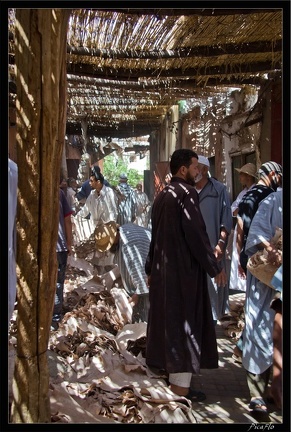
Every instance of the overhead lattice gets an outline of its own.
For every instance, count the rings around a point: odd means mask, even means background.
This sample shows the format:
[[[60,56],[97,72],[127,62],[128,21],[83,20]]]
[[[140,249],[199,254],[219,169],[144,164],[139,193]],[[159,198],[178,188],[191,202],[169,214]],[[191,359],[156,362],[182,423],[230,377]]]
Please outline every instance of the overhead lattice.
[[[194,98],[207,101],[210,95],[227,93],[230,87],[242,87],[247,84],[259,85],[267,79],[274,78],[281,75],[282,57],[282,9],[177,9],[82,9],[72,10],[67,35],[67,69],[68,89],[67,134],[82,134],[81,124],[84,119],[88,124],[87,135],[91,136],[117,138],[146,135],[158,127],[170,106],[180,101]],[[14,65],[13,18],[9,26],[10,34],[9,55],[10,64]],[[13,77],[13,65],[10,69]]]

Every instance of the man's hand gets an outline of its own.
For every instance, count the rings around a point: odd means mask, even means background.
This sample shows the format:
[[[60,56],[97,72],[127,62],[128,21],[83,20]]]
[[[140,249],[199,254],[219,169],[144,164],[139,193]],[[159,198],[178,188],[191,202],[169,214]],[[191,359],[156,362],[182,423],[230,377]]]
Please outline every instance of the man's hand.
[[[214,250],[214,254],[218,261],[218,262],[221,261],[224,255],[224,249],[220,243],[218,243],[215,248]]]
[[[266,249],[268,255],[267,258],[268,262],[274,265],[279,266],[282,264],[282,252],[275,247],[271,245]]]
[[[246,278],[246,274],[244,270],[240,264],[238,264],[238,274],[240,278],[245,280]]]
[[[131,303],[133,303],[134,306],[137,305],[139,297],[138,298],[138,294],[133,294],[129,299],[130,304]]]
[[[226,273],[224,269],[222,269],[222,270],[219,274],[215,276],[215,283],[216,283],[218,287],[223,287],[225,286],[227,282],[227,278]]]

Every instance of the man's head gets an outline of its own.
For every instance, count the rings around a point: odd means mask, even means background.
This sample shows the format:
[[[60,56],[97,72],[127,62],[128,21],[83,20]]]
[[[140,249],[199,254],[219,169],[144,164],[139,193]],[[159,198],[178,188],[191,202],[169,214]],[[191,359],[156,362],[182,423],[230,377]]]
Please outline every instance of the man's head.
[[[77,187],[77,183],[75,178],[71,177],[70,176],[67,180],[67,182],[68,186],[74,189],[78,188]]]
[[[270,187],[275,191],[276,191],[279,186],[282,186],[282,178],[283,174],[281,165],[273,161],[270,161],[263,164],[262,164],[257,173],[259,180],[260,183],[263,183]]]
[[[97,226],[94,233],[95,237],[95,241],[96,249],[100,252],[105,252],[111,249],[119,240],[119,226],[115,221],[111,221]]]
[[[240,168],[235,168],[235,169],[239,174],[239,179],[241,184],[248,187],[252,185],[257,179],[257,170],[255,164],[251,163],[247,163]]]
[[[142,185],[143,184],[139,183],[136,185],[136,188],[138,192],[142,192]]]
[[[128,181],[126,173],[121,173],[119,177],[119,182],[122,183],[127,183],[127,179]]]
[[[255,164],[251,163],[247,163],[240,168],[235,168],[235,169],[239,174],[244,173],[253,177],[254,178],[256,178],[257,177],[256,172],[257,174],[257,170]]]
[[[67,180],[65,178],[61,178],[60,180],[60,184],[59,186],[63,189],[67,189],[68,183],[67,185]]]
[[[203,179],[207,179],[209,176],[208,172],[209,170],[210,164],[208,158],[204,157],[206,156],[199,155],[198,158],[198,165],[199,173],[195,179],[195,185]]]
[[[187,181],[189,184],[193,185],[195,178],[198,173],[198,156],[193,150],[189,149],[179,149],[174,151],[171,158],[170,163],[170,169],[172,176],[180,177]]]
[[[97,192],[100,192],[101,188],[102,189],[104,181],[104,178],[102,174],[99,166],[93,166],[91,170],[91,173],[89,181],[91,188],[97,190]]]

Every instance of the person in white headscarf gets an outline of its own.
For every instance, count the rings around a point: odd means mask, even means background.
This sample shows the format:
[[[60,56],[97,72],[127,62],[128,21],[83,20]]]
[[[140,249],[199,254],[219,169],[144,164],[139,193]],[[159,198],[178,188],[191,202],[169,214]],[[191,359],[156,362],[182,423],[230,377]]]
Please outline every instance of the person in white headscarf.
[[[257,172],[257,183],[244,194],[238,206],[237,219],[237,226],[236,249],[239,257],[238,266],[238,275],[243,279],[247,279],[247,262],[248,258],[245,252],[245,247],[251,223],[261,201],[274,191],[281,185],[282,169],[281,165],[273,161],[269,161],[261,165],[260,169]],[[234,349],[234,358],[240,362],[241,362],[242,348],[242,341],[243,335],[241,335]]]

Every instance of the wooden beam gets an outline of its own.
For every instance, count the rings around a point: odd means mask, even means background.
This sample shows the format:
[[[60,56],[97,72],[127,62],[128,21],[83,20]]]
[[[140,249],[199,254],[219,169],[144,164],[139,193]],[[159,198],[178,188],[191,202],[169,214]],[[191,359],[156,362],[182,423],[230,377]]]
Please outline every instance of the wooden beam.
[[[88,86],[92,86],[96,88],[100,88],[113,87],[117,90],[122,88],[130,90],[136,90],[153,89],[157,91],[170,89],[172,92],[174,87],[178,89],[186,89],[190,91],[201,88],[201,84],[197,85],[198,80],[196,79],[176,76],[172,77],[153,78],[151,81],[145,82],[138,81],[138,76],[130,79],[118,76],[116,77],[105,78],[101,76],[97,77],[93,75],[92,67],[89,71],[84,71],[75,73],[72,71],[72,67],[67,67],[68,75],[67,79],[68,83],[84,84]],[[238,80],[237,76],[229,76],[224,78],[218,77],[211,77],[207,79],[207,87],[215,86],[245,85],[243,84],[261,85],[264,79],[259,77],[242,77]],[[16,84],[10,80],[9,85],[9,92],[16,94]],[[273,75],[281,75],[280,67],[278,71],[271,70]],[[70,92],[70,87],[68,87],[68,92]],[[204,83],[202,85],[204,88]]]
[[[148,90],[152,89],[156,91],[164,90],[183,89],[191,91],[196,89],[201,90],[198,86],[197,79],[190,78],[188,79],[173,78],[148,80],[147,82],[131,81],[125,81],[113,79],[108,79],[96,78],[84,75],[83,76],[68,74],[67,79],[69,85],[67,90],[70,91],[70,84],[76,83],[77,84],[83,84],[90,88],[90,87],[99,88],[114,87],[115,89],[138,90]],[[208,78],[207,82],[207,86],[211,91],[211,86],[216,87],[217,85],[226,86],[230,86],[233,84],[239,85],[237,78],[231,77],[221,79],[213,78]],[[264,78],[256,77],[248,77],[246,78],[241,78],[239,82],[240,85],[248,84],[261,85],[265,80]],[[281,72],[274,72],[274,76],[281,75]]]
[[[163,105],[167,105],[174,100],[178,100],[199,97],[201,94],[201,90],[183,90],[178,88],[176,89],[172,89],[168,92],[165,90],[160,90],[160,94],[158,95],[153,91],[147,90],[146,92],[134,93],[130,93],[130,89],[125,93],[123,92],[120,94],[115,93],[111,95],[108,102],[108,91],[99,93],[89,92],[83,93],[79,89],[78,93],[72,93],[68,90],[68,107],[76,105],[87,105],[94,106],[99,109],[98,105],[110,105],[118,103],[118,104],[127,105],[133,104],[138,105],[150,105],[154,104]],[[213,93],[217,93],[219,92],[213,88]],[[125,103],[123,99],[127,99]],[[208,91],[210,93],[210,87]]]
[[[92,136],[106,138],[118,138],[135,137],[149,135],[153,131],[159,128],[162,122],[150,122],[138,125],[134,122],[129,122],[127,123],[121,123],[117,126],[113,127],[108,126],[104,127],[93,125],[88,126],[87,135]],[[82,135],[81,123],[67,123],[66,128],[66,135]]]
[[[146,151],[150,149],[150,148],[149,144],[148,146],[136,145],[134,145],[130,147],[125,147],[124,150],[124,152],[133,152],[138,153]]]
[[[96,57],[104,59],[112,59],[116,60],[121,59],[135,59],[139,60],[144,59],[173,59],[197,57],[210,57],[222,55],[230,55],[254,53],[277,52],[282,50],[282,39],[272,41],[265,41],[267,40],[244,43],[225,44],[190,47],[184,47],[174,50],[152,50],[148,51],[134,50],[119,50],[97,49],[92,49],[84,47],[79,47],[67,46],[67,53],[70,55],[85,56]]]
[[[101,160],[115,151],[117,150],[109,147],[104,147],[102,152],[98,147],[97,152],[94,148],[94,156],[95,156],[97,160]]]
[[[276,8],[268,9],[270,8],[258,9],[238,9],[234,8],[228,9],[213,8],[199,9],[184,9],[180,8],[170,9],[163,8],[159,9],[153,9],[131,8],[127,9],[123,8],[100,8],[91,10],[95,11],[114,12],[119,13],[123,13],[129,15],[136,15],[140,16],[145,15],[154,15],[158,17],[173,16],[191,16],[195,15],[202,16],[212,16],[235,15],[260,14],[265,13],[274,13],[282,11],[282,8]]]
[[[147,77],[151,78],[162,77],[180,77],[207,76],[216,75],[220,76],[225,75],[234,75],[236,76],[248,73],[253,73],[273,71],[282,68],[281,62],[263,61],[265,62],[253,62],[233,64],[224,64],[219,66],[215,66],[196,68],[190,68],[186,69],[182,68],[170,69],[127,69],[121,68],[117,69],[109,67],[96,68],[96,65],[82,64],[75,64],[71,63],[67,65],[67,73],[83,76],[101,77],[105,79],[112,78],[127,80],[125,79],[131,80],[135,78]]]
[[[132,81],[128,81],[112,79],[95,78],[90,76],[82,76],[69,74],[67,75],[68,89],[68,93],[70,93],[72,89],[76,89],[77,92],[80,87],[80,84],[87,89],[97,89],[99,88],[104,89],[113,87],[117,91],[123,90],[128,91],[154,91],[154,92],[179,90],[184,89],[185,91],[194,90],[197,88],[197,80],[192,78],[188,79],[173,78],[147,80],[146,82],[136,80]]]
[[[135,110],[147,109],[150,111],[155,106],[159,106],[161,110],[162,108],[167,109],[168,105],[175,103],[175,97],[171,97],[166,104],[164,100],[162,101],[153,101],[148,98],[141,102],[136,99],[128,100],[125,101],[121,95],[119,98],[109,98],[107,103],[100,98],[96,98],[94,102],[88,98],[82,103],[77,102],[76,106],[86,110],[90,107],[96,111],[97,114],[99,110],[106,110],[116,107],[119,112],[126,110],[130,110],[134,114]],[[70,108],[67,109],[70,111]]]

